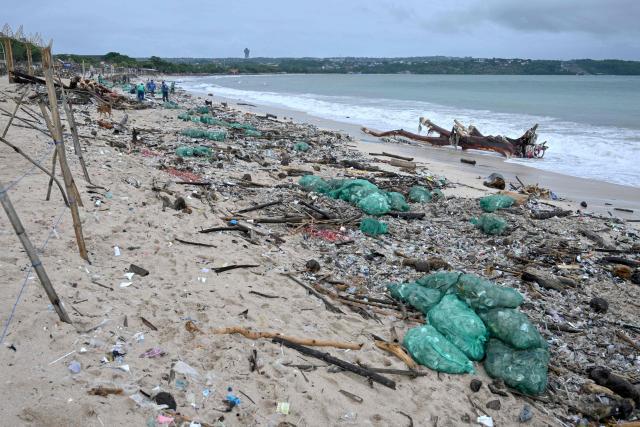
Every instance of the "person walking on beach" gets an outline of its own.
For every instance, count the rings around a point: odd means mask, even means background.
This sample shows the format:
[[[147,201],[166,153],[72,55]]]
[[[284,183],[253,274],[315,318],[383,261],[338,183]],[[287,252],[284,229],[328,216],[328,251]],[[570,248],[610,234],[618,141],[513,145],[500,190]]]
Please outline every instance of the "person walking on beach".
[[[171,82],[170,91],[172,94],[175,93],[175,82]]]
[[[141,81],[137,86],[137,97],[140,102],[144,101],[145,86],[144,85]]]
[[[169,88],[165,81],[162,81],[161,87],[162,95],[163,102],[168,102],[169,100]]]
[[[147,88],[150,93],[152,97],[155,96],[155,92],[156,86],[153,80],[150,80],[147,85]]]

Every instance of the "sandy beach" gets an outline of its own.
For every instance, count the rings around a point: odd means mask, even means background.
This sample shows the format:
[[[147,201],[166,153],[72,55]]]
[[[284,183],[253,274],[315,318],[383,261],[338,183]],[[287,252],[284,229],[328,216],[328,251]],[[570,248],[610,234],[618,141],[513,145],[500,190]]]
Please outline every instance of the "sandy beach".
[[[637,324],[639,288],[602,258],[609,254],[638,260],[637,222],[640,205],[640,189],[558,175],[509,163],[495,157],[413,145],[391,145],[363,135],[357,127],[271,107],[237,106],[238,100],[194,96],[179,89],[173,99],[181,109],[166,109],[158,97],[150,101],[151,109],[115,110],[106,122],[119,123],[128,115],[124,133],[100,127],[94,103],[74,105],[87,169],[96,188],[85,182],[68,134],[66,152],[84,205],[80,211],[91,263],[79,258],[70,215],[54,185],[50,202],[45,200],[48,178],[7,146],[0,145],[1,178],[24,226],[74,323],[59,322],[6,216],[0,214],[0,243],[5,248],[0,259],[0,319],[4,337],[0,355],[1,396],[0,417],[3,425],[64,426],[161,425],[159,416],[172,418],[175,425],[230,426],[439,426],[478,425],[478,417],[491,417],[495,426],[519,425],[523,412],[532,414],[527,426],[570,425],[586,418],[603,400],[585,390],[591,366],[605,366],[636,384],[640,374],[636,348],[640,333]],[[423,275],[404,260],[437,258],[453,269],[477,274],[524,295],[522,308],[550,346],[549,391],[531,398],[489,377],[480,362],[474,363],[475,374],[441,374],[420,365],[412,375],[404,361],[376,346],[374,336],[400,343],[406,331],[425,322],[423,314],[391,300],[385,287],[388,283],[415,280]],[[376,237],[365,236],[357,227],[362,211],[346,202],[307,193],[296,184],[305,172],[328,178],[367,178],[384,188],[406,192],[413,183],[435,183],[445,176],[444,199],[428,204],[411,203],[411,211],[426,214],[418,220],[382,216],[391,233]],[[565,200],[529,200],[500,214],[508,221],[508,232],[501,236],[485,236],[468,221],[482,213],[476,198],[497,192],[482,185],[483,178],[493,172],[502,173],[509,184],[520,180],[550,189]],[[219,332],[228,326],[363,346],[359,349],[314,347],[362,368],[376,368],[395,385],[388,387],[270,340]],[[45,129],[45,124],[21,112],[5,137],[50,167],[52,139],[31,127]],[[214,101],[209,114],[218,119],[252,126],[260,136],[249,136],[242,130],[179,120],[178,114],[204,105],[205,99]],[[523,270],[533,267],[563,279],[564,289],[551,289],[521,278]],[[417,168],[407,172],[367,154],[383,151],[416,158]],[[1,79],[0,107],[11,112],[22,89]],[[179,133],[193,127],[226,134],[222,141],[191,138]],[[177,147],[206,145],[212,154],[204,158],[176,156]],[[565,216],[536,221],[530,215],[551,205],[572,211]],[[178,413],[157,407],[152,398],[163,391],[174,397]],[[608,311],[596,313],[590,304],[594,296],[608,300]],[[345,166],[344,160],[381,169],[374,171]],[[133,264],[147,270],[149,275],[128,274]],[[294,145],[301,140],[311,145],[308,151],[296,151]],[[476,167],[460,163],[460,157],[476,159]],[[477,393],[469,388],[473,379],[483,382]],[[79,372],[71,372],[72,362],[79,362]],[[632,209],[633,213],[614,211],[614,207]],[[266,112],[278,115],[278,121],[265,117]],[[227,407],[231,395],[239,404]],[[0,115],[0,129],[9,120]],[[106,388],[118,391],[101,396]]]

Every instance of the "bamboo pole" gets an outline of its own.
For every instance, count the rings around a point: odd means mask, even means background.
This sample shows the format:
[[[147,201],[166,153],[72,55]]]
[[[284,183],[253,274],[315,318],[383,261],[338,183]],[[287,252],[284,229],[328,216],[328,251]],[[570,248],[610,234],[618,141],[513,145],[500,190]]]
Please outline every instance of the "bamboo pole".
[[[53,77],[52,66],[51,47],[50,45],[42,49],[43,68],[47,87],[48,97],[51,111],[53,128],[51,132],[54,137],[61,169],[69,199],[75,233],[80,255],[85,260],[89,261],[87,251],[84,240],[80,216],[77,204],[81,203],[79,194],[67,162],[62,130],[62,125],[58,109],[56,92]]]
[[[61,100],[69,126],[70,130],[71,130],[75,153],[78,157],[83,173],[84,177],[87,182],[91,184],[91,181],[86,166],[81,148],[76,125],[72,108],[67,99],[65,91],[61,80],[59,79],[61,90]]]
[[[20,108],[20,106],[25,96],[29,89],[28,87],[27,87],[20,97],[16,103],[14,110],[3,132],[2,137],[6,137],[6,135],[13,121],[16,116],[17,112]]]
[[[29,239],[16,211],[15,210],[1,181],[0,183],[0,201],[13,227],[15,232],[23,246],[29,257],[33,267],[50,301],[57,313],[61,321],[67,323],[72,324],[71,320],[57,294],[39,258],[35,249]]]
[[[51,173],[25,153],[18,147],[11,143],[3,137],[0,137],[0,142],[1,142],[7,145],[19,154],[21,155],[31,163],[42,171],[49,176],[52,181],[54,181],[60,190],[65,204],[68,208],[70,205],[63,188],[61,184],[57,178]]]
[[[51,133],[53,131],[53,126],[47,112],[45,104],[40,100],[38,103],[39,106],[47,127]],[[57,150],[54,150],[52,161],[52,166],[51,170],[53,176],[55,176],[55,172],[57,160]],[[49,179],[48,188],[45,200],[48,201],[50,200],[51,191],[53,182],[53,179]]]
[[[31,45],[30,43],[25,44],[26,50],[28,65],[28,69],[27,71],[30,76],[33,76],[34,74],[32,58],[32,54]]]
[[[13,77],[14,65],[13,56],[11,43],[11,39],[7,37],[3,39],[5,54],[5,59],[7,68],[8,76],[9,83],[14,83],[14,75]]]

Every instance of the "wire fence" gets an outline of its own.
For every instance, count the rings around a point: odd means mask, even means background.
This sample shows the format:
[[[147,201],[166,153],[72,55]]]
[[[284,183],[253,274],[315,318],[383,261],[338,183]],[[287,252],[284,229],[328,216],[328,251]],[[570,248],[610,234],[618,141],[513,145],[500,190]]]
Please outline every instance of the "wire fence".
[[[0,344],[3,343],[7,333],[10,325],[14,317],[16,309],[20,302],[21,298],[28,283],[29,278],[33,269],[33,264],[28,269],[25,277],[23,281],[21,286],[15,302],[7,319],[3,328],[2,336],[1,334],[0,339]],[[49,231],[49,232],[45,240],[39,249],[40,252],[44,251],[51,237],[55,233],[55,229],[62,219],[64,215],[66,209],[63,209],[61,213],[58,215]]]

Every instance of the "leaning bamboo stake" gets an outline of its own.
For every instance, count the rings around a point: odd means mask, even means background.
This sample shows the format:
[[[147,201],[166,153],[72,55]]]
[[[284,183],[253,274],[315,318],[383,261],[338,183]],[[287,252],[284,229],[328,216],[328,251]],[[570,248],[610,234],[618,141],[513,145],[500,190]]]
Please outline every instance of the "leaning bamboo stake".
[[[0,183],[0,201],[13,227],[15,232],[22,244],[29,257],[33,267],[50,301],[57,313],[61,321],[68,323],[72,323],[70,318],[63,306],[39,258],[35,249],[30,241],[20,220],[1,181]]]
[[[26,47],[26,51],[28,63],[28,69],[27,71],[29,75],[34,76],[33,64],[32,59],[32,55],[31,44],[27,43],[25,47]]]
[[[16,103],[14,110],[3,132],[2,137],[6,137],[6,135],[18,111],[19,110],[25,95],[28,92],[29,88],[27,87],[20,97]]]
[[[3,137],[0,137],[0,142],[1,142],[7,145],[19,154],[21,155],[31,163],[42,171],[49,176],[51,181],[55,181],[56,184],[60,190],[66,206],[69,207],[69,202],[62,186],[58,179],[51,173],[25,153],[18,147],[11,143]]]
[[[8,79],[9,83],[14,83],[14,74],[13,76],[14,68],[14,62],[12,48],[11,39],[7,37],[3,39],[5,54],[5,60],[7,69]]]
[[[43,48],[42,53],[43,68],[45,77],[52,119],[53,128],[51,132],[56,144],[60,165],[69,199],[75,233],[80,255],[84,259],[88,261],[88,255],[84,240],[80,216],[77,204],[81,203],[78,190],[77,189],[67,162],[65,149],[62,132],[62,125],[58,109],[57,102],[56,92],[53,78],[52,67],[51,46]]]
[[[211,330],[215,334],[240,334],[247,338],[254,340],[262,338],[266,338],[270,339],[277,338],[281,338],[297,344],[310,346],[331,347],[342,349],[360,350],[363,345],[362,343],[358,344],[348,343],[330,340],[323,340],[304,338],[292,337],[273,332],[255,332],[245,328],[235,326],[237,327],[231,327],[215,329]],[[194,331],[193,327],[186,326],[187,330]]]
[[[91,182],[85,162],[79,140],[76,123],[74,117],[72,108],[67,99],[62,81],[60,79],[61,95],[61,99],[66,116],[69,127],[71,131],[73,141],[75,153],[78,157],[83,173],[84,177],[87,182],[91,184]]]
[[[46,107],[43,101],[39,100],[38,103],[39,106],[46,125],[50,132],[53,132],[53,126],[49,117],[47,113]],[[51,170],[54,177],[55,175],[56,166],[57,160],[57,150],[54,150],[52,161],[52,166]],[[53,182],[53,179],[49,179],[47,192],[45,200],[48,201],[50,200],[51,191]]]

